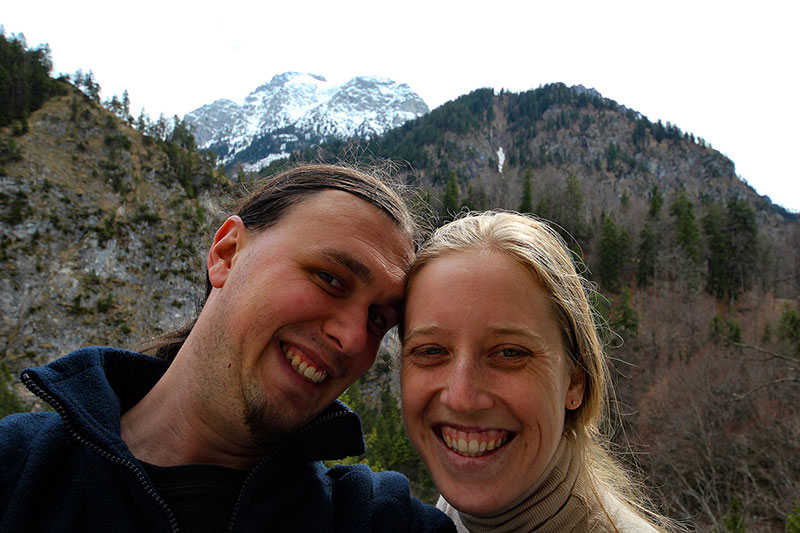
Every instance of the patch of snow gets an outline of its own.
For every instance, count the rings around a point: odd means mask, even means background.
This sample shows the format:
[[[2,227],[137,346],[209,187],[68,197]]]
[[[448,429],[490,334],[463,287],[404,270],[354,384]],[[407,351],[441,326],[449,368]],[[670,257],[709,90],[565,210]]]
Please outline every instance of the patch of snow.
[[[290,156],[290,153],[282,152],[277,154],[270,154],[265,158],[255,162],[243,165],[243,169],[247,172],[257,172],[263,168],[267,166],[272,162],[276,160],[287,158]]]
[[[504,151],[502,147],[499,147],[498,152],[497,150],[498,162],[498,172],[502,173],[503,171],[503,167],[505,159],[505,155]]]

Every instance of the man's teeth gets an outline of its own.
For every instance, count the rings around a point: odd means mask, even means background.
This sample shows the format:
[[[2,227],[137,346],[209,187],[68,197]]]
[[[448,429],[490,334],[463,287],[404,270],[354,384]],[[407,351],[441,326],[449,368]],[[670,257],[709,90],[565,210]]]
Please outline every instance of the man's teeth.
[[[452,450],[460,455],[467,457],[479,457],[499,448],[505,444],[509,438],[509,433],[506,431],[490,431],[477,433],[458,431],[448,428],[443,428],[441,434],[446,445]]]
[[[300,356],[290,348],[286,347],[282,347],[282,350],[287,360],[295,370],[299,374],[309,381],[319,384],[327,378],[327,372],[319,370],[306,362],[301,360]]]

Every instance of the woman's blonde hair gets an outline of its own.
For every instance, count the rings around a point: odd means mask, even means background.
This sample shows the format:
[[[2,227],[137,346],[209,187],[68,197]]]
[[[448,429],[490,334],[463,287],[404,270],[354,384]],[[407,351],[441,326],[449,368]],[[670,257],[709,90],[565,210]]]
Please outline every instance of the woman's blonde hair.
[[[580,262],[561,236],[548,223],[535,217],[502,211],[489,211],[481,213],[464,213],[457,219],[437,229],[420,249],[409,273],[407,283],[411,284],[416,274],[437,258],[449,253],[482,248],[505,254],[528,268],[543,286],[548,296],[552,312],[562,330],[568,357],[573,367],[581,367],[585,374],[584,398],[578,408],[566,412],[564,433],[575,441],[585,466],[586,481],[603,509],[607,497],[614,497],[642,518],[646,515],[651,522],[666,524],[657,514],[649,511],[632,489],[630,477],[608,451],[609,439],[602,431],[609,419],[609,395],[613,393],[604,345],[598,334],[599,316],[589,303],[595,291],[580,272]],[[403,335],[403,322],[400,323],[400,339]]]

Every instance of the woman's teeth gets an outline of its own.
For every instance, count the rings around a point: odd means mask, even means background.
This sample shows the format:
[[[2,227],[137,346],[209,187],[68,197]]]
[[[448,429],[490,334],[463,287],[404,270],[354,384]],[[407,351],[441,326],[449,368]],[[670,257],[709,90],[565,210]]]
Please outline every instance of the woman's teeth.
[[[308,381],[319,384],[327,378],[327,372],[319,370],[301,359],[300,355],[290,348],[281,345],[282,352],[291,365],[294,370]]]
[[[441,435],[446,446],[461,456],[470,457],[477,457],[488,454],[504,445],[509,439],[509,432],[505,431],[466,432],[455,430],[451,428],[443,427],[441,430]]]

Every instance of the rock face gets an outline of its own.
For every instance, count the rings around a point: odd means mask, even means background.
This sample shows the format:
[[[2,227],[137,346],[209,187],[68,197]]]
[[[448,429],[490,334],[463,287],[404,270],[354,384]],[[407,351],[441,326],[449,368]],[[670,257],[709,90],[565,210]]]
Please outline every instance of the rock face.
[[[208,247],[225,177],[195,153],[139,133],[72,87],[68,94],[50,100],[30,117],[30,131],[14,138],[6,127],[0,130],[0,141],[6,145],[13,141],[19,156],[4,163],[0,179],[0,330],[0,358],[14,369],[46,362],[78,347],[92,344],[128,347],[188,320],[203,289],[202,252]],[[185,172],[179,173],[175,165],[180,160]]]
[[[293,72],[277,75],[269,82],[255,89],[240,106],[229,100],[219,100],[188,113],[183,119],[192,127],[199,147],[216,151],[221,163],[227,166],[240,162],[249,170],[257,170],[275,159],[287,156],[293,150],[333,139],[372,138],[428,112],[425,102],[405,84],[399,84],[389,79],[376,77],[356,77],[341,85],[330,84],[323,76]]]

